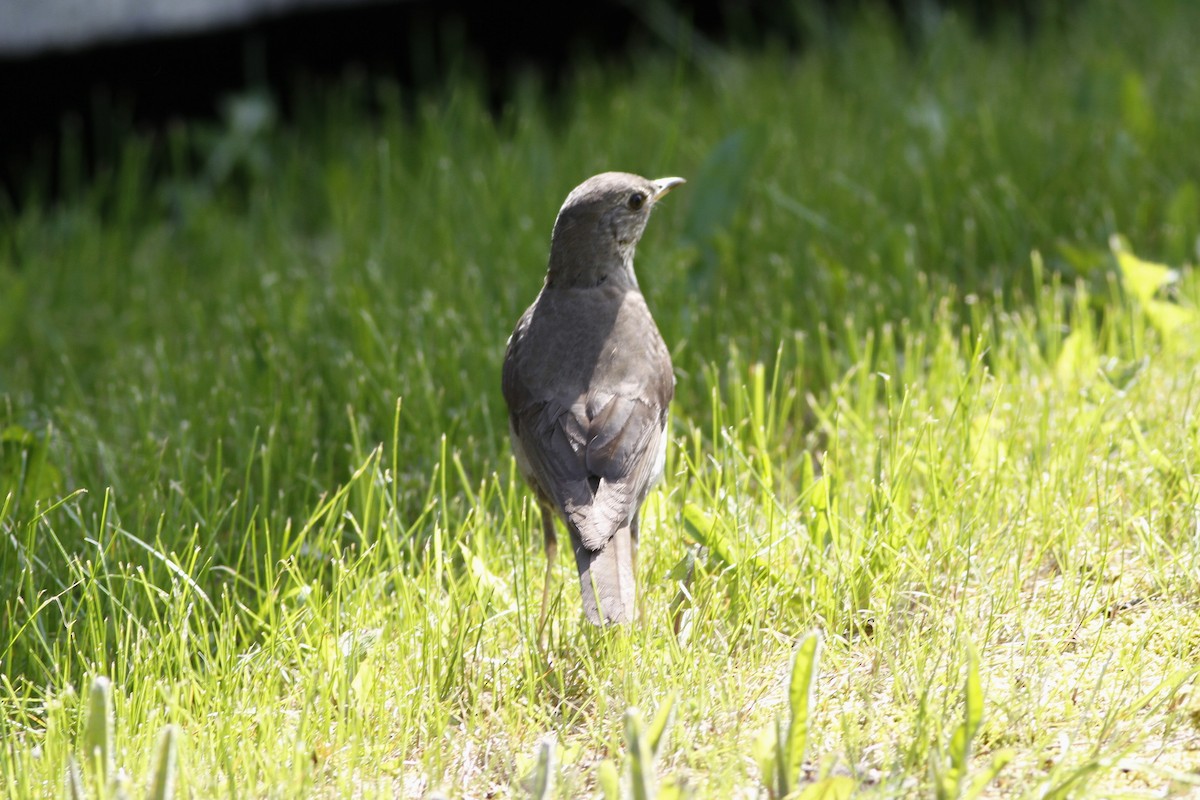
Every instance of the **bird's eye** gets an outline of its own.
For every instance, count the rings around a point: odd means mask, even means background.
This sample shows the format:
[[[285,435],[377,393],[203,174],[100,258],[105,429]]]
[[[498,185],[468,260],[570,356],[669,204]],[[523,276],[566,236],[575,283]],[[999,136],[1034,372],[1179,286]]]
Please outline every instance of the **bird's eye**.
[[[645,204],[646,196],[640,192],[635,192],[629,197],[628,206],[633,210],[639,210]]]

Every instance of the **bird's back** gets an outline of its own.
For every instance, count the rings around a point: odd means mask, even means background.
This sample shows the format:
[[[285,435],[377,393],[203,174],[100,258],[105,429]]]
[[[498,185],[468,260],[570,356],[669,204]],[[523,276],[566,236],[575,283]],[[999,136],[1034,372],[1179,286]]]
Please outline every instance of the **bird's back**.
[[[602,173],[577,186],[564,203],[555,224],[545,286],[523,316],[508,343],[503,370],[503,393],[509,409],[510,432],[517,463],[547,512],[561,516],[570,533],[580,577],[585,611],[594,623],[631,619],[635,594],[633,580],[638,508],[663,468],[667,411],[675,389],[670,355],[639,290],[633,268],[633,253],[655,201],[683,180],[674,178],[651,181],[625,173]],[[553,526],[547,528],[547,543],[553,542]]]

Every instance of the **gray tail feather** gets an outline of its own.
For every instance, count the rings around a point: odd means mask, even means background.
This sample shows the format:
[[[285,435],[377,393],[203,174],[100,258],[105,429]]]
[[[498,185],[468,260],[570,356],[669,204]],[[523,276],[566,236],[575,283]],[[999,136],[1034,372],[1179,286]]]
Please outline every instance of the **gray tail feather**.
[[[631,622],[635,613],[636,590],[634,571],[633,546],[631,528],[627,524],[617,530],[601,550],[591,550],[584,546],[576,533],[572,530],[572,542],[578,570],[584,611],[590,622],[597,625]]]

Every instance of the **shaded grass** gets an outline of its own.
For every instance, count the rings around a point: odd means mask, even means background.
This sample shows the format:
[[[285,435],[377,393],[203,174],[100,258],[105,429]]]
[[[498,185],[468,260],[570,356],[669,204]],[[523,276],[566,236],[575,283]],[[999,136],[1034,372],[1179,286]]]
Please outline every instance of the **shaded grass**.
[[[114,171],[57,208],[32,208],[0,227],[0,423],[33,435],[7,447],[0,518],[2,786],[13,797],[56,792],[83,718],[71,686],[102,672],[115,683],[119,751],[133,776],[145,775],[160,724],[182,726],[182,785],[197,795],[515,793],[545,732],[558,732],[561,797],[593,790],[598,763],[620,753],[623,712],[679,694],[678,720],[659,768],[719,797],[756,785],[753,746],[783,700],[791,644],[813,626],[828,635],[809,749],[814,774],[847,769],[864,792],[925,795],[955,719],[968,643],[979,649],[986,708],[979,759],[1008,747],[1017,754],[1000,779],[1004,792],[1166,784],[1195,739],[1197,360],[1195,328],[1165,329],[1104,247],[1113,232],[1172,265],[1195,257],[1200,97],[1188,4],[1089,4],[1066,30],[1028,42],[975,40],[952,16],[939,19],[914,52],[873,15],[806,53],[721,54],[705,68],[642,54],[625,69],[577,68],[555,114],[530,77],[498,118],[488,113],[468,75],[439,95],[402,99],[392,86],[348,79],[338,93],[310,97],[296,128],[277,125],[269,98],[240,97],[219,131],[183,125],[168,134],[178,170],[154,179],[150,144],[133,136]],[[650,227],[639,260],[643,286],[676,361],[679,380],[666,482],[647,507],[642,623],[623,632],[583,628],[571,579],[562,573],[546,649],[533,632],[542,568],[535,513],[509,462],[497,376],[505,336],[540,282],[550,222],[566,190],[588,174],[612,167],[690,177]],[[686,637],[670,636],[671,568],[700,540]],[[1157,294],[1189,318],[1200,303],[1192,272]]]

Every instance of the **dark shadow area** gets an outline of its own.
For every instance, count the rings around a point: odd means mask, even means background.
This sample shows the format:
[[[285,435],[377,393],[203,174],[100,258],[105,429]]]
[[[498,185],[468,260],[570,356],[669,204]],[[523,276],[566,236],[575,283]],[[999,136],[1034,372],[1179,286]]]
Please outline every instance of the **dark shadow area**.
[[[644,0],[582,4],[541,1],[517,4],[451,0],[437,3],[415,1],[302,12],[241,27],[183,36],[105,44],[87,49],[0,60],[0,95],[8,108],[0,153],[0,203],[17,208],[31,196],[55,197],[63,193],[61,154],[66,144],[85,176],[117,158],[122,139],[132,132],[156,132],[175,121],[216,118],[223,96],[248,89],[264,90],[279,102],[285,120],[289,117],[288,98],[297,81],[334,81],[351,69],[397,81],[404,88],[417,91],[436,86],[453,66],[471,67],[485,83],[489,101],[499,109],[516,73],[534,69],[553,92],[572,61],[622,58],[642,48],[681,49],[695,35],[722,44],[755,46],[768,41],[800,49],[809,37],[833,35],[840,19],[874,3],[861,0],[819,0],[789,3],[769,0],[708,0],[684,5]],[[944,2],[889,0],[883,4],[897,18],[910,40],[918,40],[926,21],[948,7],[966,15],[983,30],[1014,29],[1027,34],[1048,12],[1034,0],[948,0]]]

